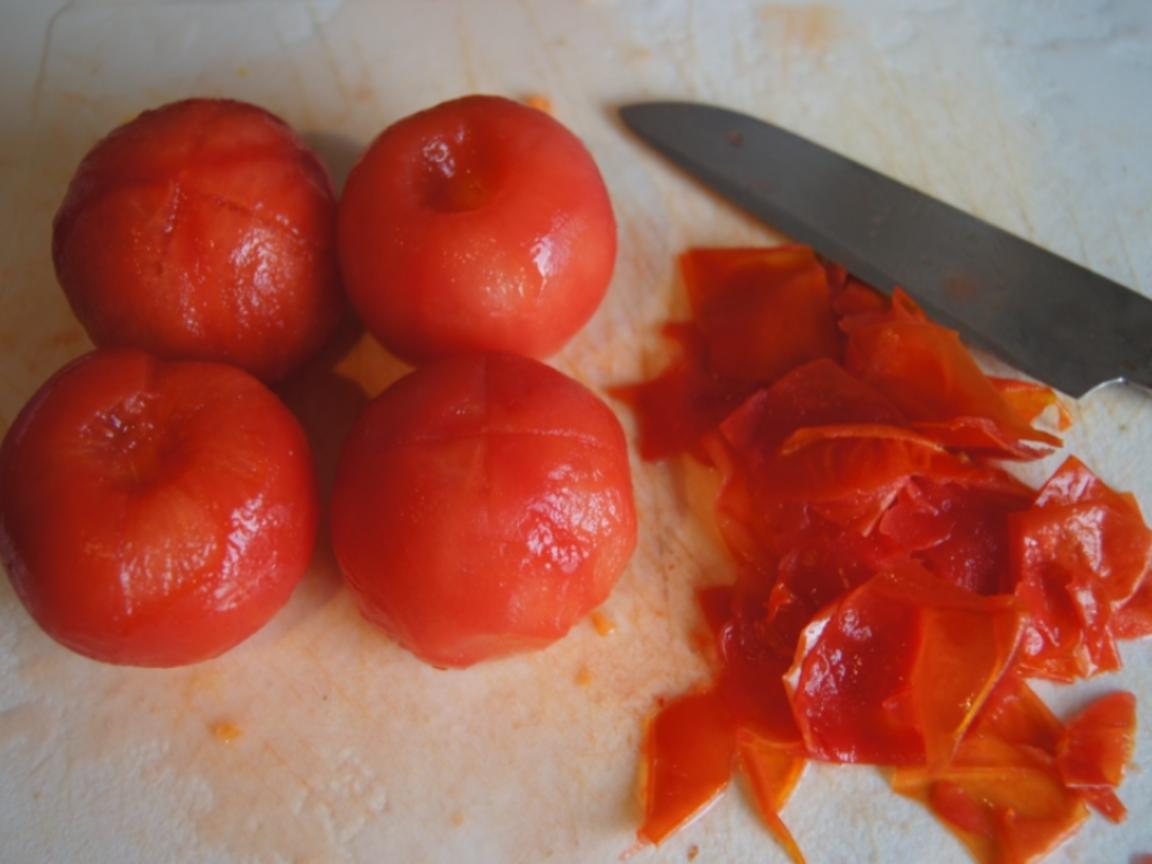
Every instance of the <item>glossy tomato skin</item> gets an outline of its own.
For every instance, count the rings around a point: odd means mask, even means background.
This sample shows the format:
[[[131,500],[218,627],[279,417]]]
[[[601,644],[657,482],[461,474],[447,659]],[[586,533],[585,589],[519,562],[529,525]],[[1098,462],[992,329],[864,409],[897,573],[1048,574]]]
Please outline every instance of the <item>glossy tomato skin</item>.
[[[0,448],[0,554],[18,596],[36,621],[53,638],[81,654],[110,663],[163,667],[192,663],[218,655],[257,631],[287,600],[309,564],[317,525],[316,485],[308,444],[297,421],[270,391],[251,375],[225,364],[163,361],[133,349],[99,349],[73,362],[50,379],[19,415]]]
[[[336,200],[328,174],[316,156],[282,120],[253,105],[230,100],[190,99],[148,111],[106,136],[82,160],[54,221],[53,254],[57,277],[79,319],[96,345],[140,348],[168,358],[233,362],[269,382],[284,377],[323,345],[336,326],[343,309],[335,247]]]
[[[616,226],[608,194],[595,162],[576,136],[544,112],[495,96],[470,96],[446,102],[402,120],[385,130],[372,144],[349,176],[340,205],[339,242],[341,267],[349,297],[368,328],[392,351],[412,362],[472,351],[502,351],[543,358],[560,349],[593,314],[607,290],[616,257]]]
[[[607,406],[583,386],[537,361],[511,354],[455,356],[423,367],[395,384],[367,407],[345,444],[332,497],[332,533],[337,559],[365,615],[412,652],[437,667],[462,667],[493,657],[547,645],[565,634],[576,621],[604,600],[625,566],[636,543],[636,523],[626,446],[620,424]]]

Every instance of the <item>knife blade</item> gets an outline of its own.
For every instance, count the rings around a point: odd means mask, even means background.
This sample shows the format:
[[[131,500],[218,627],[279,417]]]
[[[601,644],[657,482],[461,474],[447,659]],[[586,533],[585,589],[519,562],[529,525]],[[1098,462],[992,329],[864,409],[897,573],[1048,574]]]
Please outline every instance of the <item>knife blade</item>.
[[[762,120],[719,107],[685,102],[648,102],[620,107],[621,120],[644,141],[709,187],[794,240],[806,244],[880,290],[905,289],[938,321],[959,331],[965,339],[1072,397],[1079,397],[1102,384],[1125,382],[1152,389],[1152,300],[1087,269],[815,143]]]

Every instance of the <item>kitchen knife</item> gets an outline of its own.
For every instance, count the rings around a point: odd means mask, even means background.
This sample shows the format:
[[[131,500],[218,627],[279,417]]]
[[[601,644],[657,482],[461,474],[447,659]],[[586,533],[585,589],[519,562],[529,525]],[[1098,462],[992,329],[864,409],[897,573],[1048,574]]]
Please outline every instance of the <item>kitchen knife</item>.
[[[718,107],[683,102],[653,102],[624,106],[619,113],[629,128],[666,157],[744,209],[795,240],[806,244],[882,291],[903,287],[936,319],[1026,373],[1076,398],[1102,384],[1121,381],[1152,389],[1152,300],[1041,248],[810,141],[758,119]]]

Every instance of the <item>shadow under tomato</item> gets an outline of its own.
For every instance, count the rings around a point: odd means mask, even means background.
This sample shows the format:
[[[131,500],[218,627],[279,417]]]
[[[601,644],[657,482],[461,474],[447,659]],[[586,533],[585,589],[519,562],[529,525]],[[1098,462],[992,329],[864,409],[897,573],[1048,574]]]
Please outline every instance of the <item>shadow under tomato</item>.
[[[387,352],[368,334],[352,312],[348,310],[330,340],[306,366],[276,387],[276,392],[301,423],[310,443],[317,476],[321,515],[310,573],[300,590],[309,595],[307,608],[318,608],[332,598],[342,583],[331,542],[329,518],[331,495],[343,445],[354,424],[372,398],[411,369]]]
[[[341,192],[350,171],[365,149],[365,146],[343,135],[334,132],[301,132],[301,137],[318,155],[328,170],[337,194]]]
[[[330,543],[327,516],[333,481],[343,441],[368,400],[363,390],[354,382],[337,374],[332,368],[359,338],[361,327],[353,315],[347,312],[327,345],[303,368],[275,388],[280,397],[301,423],[311,447],[320,500],[317,540],[309,575],[302,589],[316,594],[310,606],[317,607],[327,601],[339,588],[340,578]]]

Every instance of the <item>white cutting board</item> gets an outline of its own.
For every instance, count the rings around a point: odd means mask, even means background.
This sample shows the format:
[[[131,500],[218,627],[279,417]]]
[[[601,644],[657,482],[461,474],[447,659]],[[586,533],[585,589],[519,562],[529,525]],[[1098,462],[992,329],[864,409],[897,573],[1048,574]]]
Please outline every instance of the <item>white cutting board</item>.
[[[674,282],[673,257],[690,244],[765,243],[770,234],[694,187],[627,137],[612,118],[610,106],[638,98],[679,97],[716,101],[765,116],[977,213],[1146,293],[1152,293],[1152,7],[1147,2],[859,2],[817,6],[732,2],[450,2],[23,2],[2,0],[0,27],[0,431],[50,372],[88,346],[53,280],[49,256],[50,220],[77,160],[102,133],[147,107],[190,94],[230,95],[264,104],[309,134],[340,179],[374,132],[409,112],[469,91],[544,96],[594,152],[614,197],[622,241],[617,273],[603,310],[554,363],[596,388],[651,374],[665,359],[657,325],[684,308]],[[260,635],[217,661],[171,672],[112,668],[73,656],[41,635],[0,579],[0,862],[240,862],[613,862],[630,847],[639,812],[634,789],[642,724],[662,696],[677,694],[707,673],[693,646],[695,585],[724,579],[724,565],[677,469],[635,464],[642,523],[639,552],[603,611],[616,629],[604,635],[587,621],[547,651],[455,673],[425,668],[359,619],[324,550],[287,609]],[[892,794],[876,770],[813,767],[783,814],[812,862],[968,860],[958,843],[920,808]],[[1096,818],[1054,860],[1123,862],[1152,844],[1152,643],[1127,645],[1123,675],[1048,694],[1062,711],[1116,685],[1136,690],[1143,720],[1133,769],[1121,792],[1133,815],[1119,829]],[[1111,483],[1135,491],[1152,510],[1152,399],[1116,389],[1081,401],[1069,443]],[[735,790],[661,849],[639,851],[631,861],[776,862],[784,857]],[[398,368],[368,346],[347,367],[378,388]],[[336,390],[315,411],[347,421],[352,405]]]

